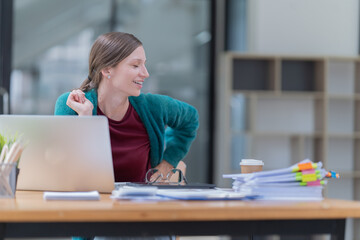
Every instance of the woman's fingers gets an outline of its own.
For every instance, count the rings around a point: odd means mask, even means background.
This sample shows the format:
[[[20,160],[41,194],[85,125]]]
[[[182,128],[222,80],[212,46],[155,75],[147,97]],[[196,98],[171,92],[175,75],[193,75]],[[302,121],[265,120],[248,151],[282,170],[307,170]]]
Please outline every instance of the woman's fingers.
[[[69,100],[77,102],[79,102],[78,98],[78,94],[77,94],[76,90],[72,90],[74,91],[71,91],[69,96],[68,99]]]
[[[73,90],[70,94],[69,96],[71,100],[75,101],[79,103],[84,103],[86,99],[85,94],[83,91],[79,90]]]
[[[157,172],[153,174],[150,179],[150,182],[154,182],[157,181],[162,180],[161,175],[160,177],[160,172]]]
[[[76,90],[74,90],[76,95],[77,99],[76,101],[80,103],[84,103],[86,98],[85,97],[85,93],[82,91],[78,89]]]
[[[79,90],[81,92],[79,93],[80,101],[83,103],[85,103],[86,97],[85,98],[85,93]]]
[[[67,105],[81,116],[82,115],[92,115],[93,105],[87,98],[86,100],[85,94],[83,91],[79,90],[73,90],[69,95],[69,96],[66,103]]]
[[[152,182],[156,181],[159,182],[167,182],[170,178],[173,173],[172,172],[173,166],[170,164],[165,160],[163,160],[159,165],[155,167],[158,171],[151,176],[150,181]]]

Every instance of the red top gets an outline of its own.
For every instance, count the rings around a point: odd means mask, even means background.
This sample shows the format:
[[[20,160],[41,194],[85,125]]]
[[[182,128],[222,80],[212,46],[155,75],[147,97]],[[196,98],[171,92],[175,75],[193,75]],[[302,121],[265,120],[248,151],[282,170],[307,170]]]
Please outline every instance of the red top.
[[[144,182],[145,175],[150,166],[149,156],[150,150],[150,141],[146,130],[139,116],[131,104],[130,103],[127,112],[121,121],[116,121],[108,118],[113,161],[115,180],[117,182]],[[104,115],[98,106],[97,109],[97,115]]]

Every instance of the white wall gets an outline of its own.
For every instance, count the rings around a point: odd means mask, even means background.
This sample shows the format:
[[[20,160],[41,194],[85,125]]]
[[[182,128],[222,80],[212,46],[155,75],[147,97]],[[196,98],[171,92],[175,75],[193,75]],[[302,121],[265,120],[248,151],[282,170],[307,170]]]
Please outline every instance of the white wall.
[[[258,0],[248,0],[248,49],[250,53],[273,54],[284,54],[346,56],[353,56],[358,54],[359,28],[359,0]]]

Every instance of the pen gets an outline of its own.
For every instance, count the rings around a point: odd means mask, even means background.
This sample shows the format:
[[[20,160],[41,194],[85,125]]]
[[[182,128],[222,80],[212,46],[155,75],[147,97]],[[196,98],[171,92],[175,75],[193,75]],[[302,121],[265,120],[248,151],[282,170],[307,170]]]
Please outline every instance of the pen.
[[[20,143],[18,143],[17,141],[13,143],[10,149],[7,153],[4,161],[2,162],[5,164],[12,164],[16,162],[20,157],[23,150],[23,148]],[[4,170],[5,166],[4,167],[3,165],[2,170]]]
[[[8,151],[8,147],[7,144],[5,144],[2,149],[0,156],[0,164],[3,162]]]
[[[15,154],[19,151],[19,144],[16,142],[14,142],[11,146],[10,150],[9,151],[6,155],[5,159],[3,163],[6,164],[11,164],[13,160],[11,159],[13,159]]]
[[[326,173],[326,177],[329,178],[338,178],[336,179],[340,178],[340,175],[337,173],[333,171],[330,171]]]

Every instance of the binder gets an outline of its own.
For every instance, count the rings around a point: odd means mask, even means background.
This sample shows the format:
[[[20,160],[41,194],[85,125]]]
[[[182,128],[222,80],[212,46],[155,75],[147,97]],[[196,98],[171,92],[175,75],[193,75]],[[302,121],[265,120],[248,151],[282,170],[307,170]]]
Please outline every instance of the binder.
[[[216,185],[214,184],[202,183],[196,183],[178,184],[174,184],[163,182],[150,183],[138,182],[127,182],[126,184],[127,186],[140,187],[144,187],[155,186],[160,189],[215,189],[216,187]]]

